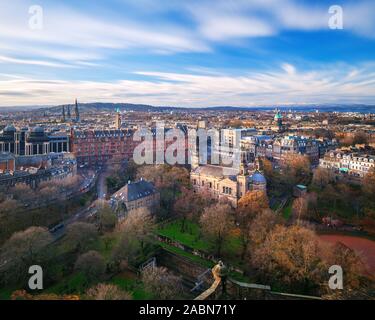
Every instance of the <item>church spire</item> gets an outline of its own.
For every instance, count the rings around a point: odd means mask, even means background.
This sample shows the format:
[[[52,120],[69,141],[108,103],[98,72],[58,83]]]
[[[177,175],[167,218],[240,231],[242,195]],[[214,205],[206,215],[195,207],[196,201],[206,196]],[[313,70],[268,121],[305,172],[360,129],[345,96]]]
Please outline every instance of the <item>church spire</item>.
[[[76,122],[79,122],[80,120],[80,116],[79,111],[77,97],[75,100],[75,114]]]

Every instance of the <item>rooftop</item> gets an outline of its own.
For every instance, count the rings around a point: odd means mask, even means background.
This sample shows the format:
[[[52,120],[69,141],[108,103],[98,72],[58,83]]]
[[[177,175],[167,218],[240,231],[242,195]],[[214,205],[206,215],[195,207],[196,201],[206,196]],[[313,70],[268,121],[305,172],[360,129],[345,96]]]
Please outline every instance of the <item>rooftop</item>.
[[[128,201],[133,201],[150,195],[156,193],[156,189],[152,183],[142,179],[136,182],[130,182],[118,191],[113,195],[113,198],[117,200]]]

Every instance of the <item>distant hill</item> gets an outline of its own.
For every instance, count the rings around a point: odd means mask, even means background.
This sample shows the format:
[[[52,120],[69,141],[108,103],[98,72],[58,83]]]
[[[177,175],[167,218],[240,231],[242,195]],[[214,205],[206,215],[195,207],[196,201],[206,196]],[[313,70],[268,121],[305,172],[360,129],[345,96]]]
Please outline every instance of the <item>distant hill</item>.
[[[80,103],[79,107],[82,112],[94,112],[99,110],[106,111],[113,111],[118,108],[123,111],[158,112],[163,112],[174,111],[178,112],[195,111],[242,111],[270,111],[278,108],[282,111],[288,111],[290,110],[300,112],[306,111],[309,112],[317,110],[324,112],[350,112],[371,113],[375,113],[375,105],[353,104],[327,104],[291,105],[283,106],[279,105],[267,106],[266,105],[260,106],[243,107],[229,106],[194,107],[189,108],[183,107],[160,106],[156,106],[141,104],[119,103]],[[54,107],[48,108],[46,109],[53,112],[60,112],[62,108],[62,105]],[[70,103],[71,111],[74,105]]]
[[[172,107],[157,107],[149,105],[141,104],[119,103],[103,103],[96,102],[92,103],[79,103],[79,108],[81,112],[85,112],[104,111],[113,111],[118,108],[122,111],[138,111],[143,112],[154,111],[179,110],[182,108]],[[42,110],[53,112],[61,112],[63,105],[47,108]],[[70,106],[71,112],[73,112],[75,105],[73,104],[64,105],[66,107]]]
[[[282,111],[286,111],[309,112],[317,110],[324,112],[348,112],[371,113],[375,113],[375,105],[355,104],[320,104],[298,105],[264,105],[244,107],[228,106],[195,107],[188,108],[184,107],[162,106],[155,106],[143,104],[119,103],[108,103],[94,102],[92,103],[79,103],[80,112],[87,112],[106,111],[110,112],[119,109],[122,111],[157,112],[167,112],[171,111],[180,112],[207,111],[234,111],[270,111],[278,108]],[[55,113],[61,113],[63,105],[59,105],[57,106],[30,106],[0,107],[0,112],[14,112],[29,111],[41,113],[45,111]],[[70,106],[72,114],[74,111],[75,104],[66,104],[65,107]]]

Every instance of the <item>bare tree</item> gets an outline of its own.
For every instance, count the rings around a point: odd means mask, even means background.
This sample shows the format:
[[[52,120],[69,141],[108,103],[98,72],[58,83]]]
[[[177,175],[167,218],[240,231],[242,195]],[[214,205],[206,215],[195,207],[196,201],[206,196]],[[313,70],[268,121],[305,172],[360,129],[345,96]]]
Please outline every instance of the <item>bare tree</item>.
[[[241,255],[242,259],[244,259],[246,253],[250,242],[250,231],[251,225],[255,217],[264,210],[269,209],[269,203],[268,198],[265,192],[260,190],[248,191],[244,196],[240,198],[236,212],[236,220],[241,231],[242,254]]]
[[[180,278],[170,273],[166,268],[162,267],[151,267],[143,270],[141,277],[146,291],[152,294],[154,298],[160,300],[177,299],[181,297],[183,291],[182,287],[182,283]]]
[[[270,209],[264,209],[257,214],[251,223],[249,228],[248,233],[249,240],[251,244],[251,251],[256,248],[262,245],[265,241],[268,235],[275,226],[276,224],[280,224],[280,218]]]
[[[138,169],[137,178],[143,178],[149,181],[153,182],[160,192],[160,196],[161,208],[165,209],[167,215],[172,213],[173,205],[177,197],[178,193],[180,193],[182,187],[190,188],[190,182],[189,173],[186,168],[167,165],[153,165],[151,166],[144,166]]]
[[[364,193],[370,202],[371,202],[375,203],[374,194],[375,196],[375,168],[371,169],[365,177],[364,177],[362,186]]]
[[[5,242],[0,251],[0,261],[3,271],[5,268],[7,276],[6,280],[10,282],[14,281],[15,282],[19,281],[27,276],[27,269],[34,264],[40,264],[48,260],[49,251],[46,249],[47,245],[51,243],[52,239],[50,234],[47,229],[40,227],[31,227],[23,231],[17,232],[11,236],[11,238]]]
[[[87,290],[86,295],[86,297],[90,300],[131,300],[132,298],[131,294],[127,292],[122,290],[117,286],[112,284],[107,284],[101,283]]]
[[[17,184],[8,191],[10,192],[8,193],[13,194],[14,199],[24,202],[28,202],[35,199],[35,194],[33,190],[27,185],[24,183],[19,183]]]
[[[0,216],[12,213],[12,211],[16,210],[19,206],[19,204],[16,200],[12,199],[8,199],[0,203]]]
[[[307,156],[291,154],[286,156],[283,162],[283,177],[284,183],[290,185],[294,185],[309,178],[311,173],[311,165],[309,160]]]
[[[118,226],[117,230],[123,234],[126,234],[126,237],[132,237],[138,241],[139,241],[142,254],[144,252],[145,244],[150,241],[153,235],[153,231],[156,227],[155,220],[147,208],[142,207],[137,209],[131,210],[123,221]]]
[[[227,204],[223,204],[219,203],[206,208],[203,214],[200,219],[200,223],[203,231],[208,237],[212,238],[215,244],[216,248],[216,254],[220,257],[222,251],[222,247],[225,241],[228,237],[231,231],[234,227],[233,215],[231,207]]]
[[[75,264],[75,269],[85,275],[89,281],[99,278],[103,275],[106,269],[106,265],[102,256],[96,251],[92,250],[79,256]]]
[[[118,220],[117,216],[113,211],[109,204],[107,202],[103,201],[98,201],[96,202],[96,206],[98,209],[97,215],[97,219],[98,227],[100,232],[105,232],[112,231],[115,227]]]
[[[91,224],[82,222],[75,222],[67,227],[66,235],[64,240],[67,245],[74,250],[81,252],[85,251],[89,246],[97,240],[98,236],[98,232],[95,226]]]
[[[325,264],[319,256],[320,250],[319,241],[313,231],[297,226],[286,227],[278,224],[267,236],[263,244],[254,250],[252,257],[252,265],[257,268],[268,281],[278,281],[283,284],[299,288],[306,292],[312,287],[317,286],[322,281],[322,277],[328,272]]]
[[[325,187],[330,183],[334,182],[334,178],[330,170],[323,168],[318,168],[314,170],[313,175],[312,181],[314,185],[318,187],[319,189],[323,189]]]
[[[201,195],[196,193],[192,190],[186,188],[182,188],[181,196],[177,200],[174,205],[174,210],[175,214],[179,217],[182,222],[181,225],[181,232],[185,232],[186,220],[191,219],[198,220],[204,209],[208,201],[201,196]]]

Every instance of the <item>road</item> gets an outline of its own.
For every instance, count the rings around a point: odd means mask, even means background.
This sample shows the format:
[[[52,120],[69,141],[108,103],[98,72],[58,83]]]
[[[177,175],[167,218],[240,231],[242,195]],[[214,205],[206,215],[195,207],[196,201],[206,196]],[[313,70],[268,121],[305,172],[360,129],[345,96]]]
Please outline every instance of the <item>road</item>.
[[[98,199],[105,199],[105,198],[107,194],[107,190],[106,179],[109,174],[108,175],[108,170],[105,168],[100,174],[98,178],[97,189]]]
[[[67,219],[61,222],[52,228],[51,227],[50,231],[54,238],[54,241],[56,241],[65,235],[66,229],[67,226],[75,222],[86,219],[91,216],[96,214],[97,210],[94,205],[95,200],[85,208],[81,209]],[[96,186],[98,199],[105,199],[106,194],[107,190],[106,182],[106,178],[108,175],[108,171],[105,169],[101,169],[96,171],[97,177],[97,182]]]
[[[67,219],[63,221],[51,228],[49,230],[52,236],[52,243],[53,243],[60,239],[65,235],[67,226],[77,221],[84,220],[89,217],[96,214],[97,210],[94,205],[95,200],[83,209],[78,210],[78,211]],[[96,183],[98,198],[100,199],[104,199],[106,194],[106,178],[108,175],[108,170],[97,170],[95,174],[83,171],[80,173],[84,177],[84,181],[80,190],[78,191],[82,194],[88,191],[86,190],[91,188],[91,184],[95,183],[95,179],[98,174],[97,185]],[[8,260],[6,261],[0,261],[0,269],[5,266],[13,260]]]
[[[57,199],[65,198],[67,201],[75,197],[83,194],[87,192],[92,188],[96,181],[96,177],[97,173],[95,172],[90,172],[82,171],[79,175],[84,179],[78,187],[77,187],[75,191],[66,191],[59,194],[54,198],[47,201],[40,201],[40,200],[36,203],[34,202],[24,203],[24,208],[28,210],[33,210],[42,208],[50,205],[55,203]]]

